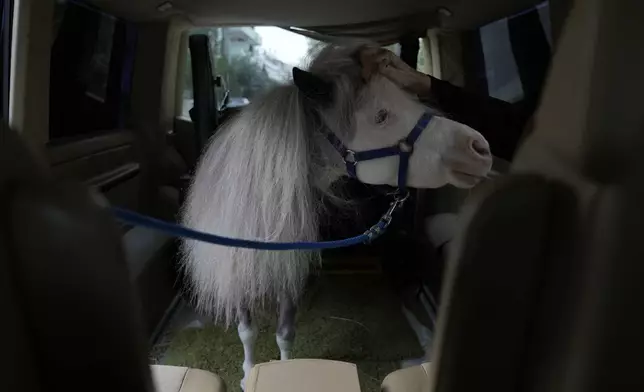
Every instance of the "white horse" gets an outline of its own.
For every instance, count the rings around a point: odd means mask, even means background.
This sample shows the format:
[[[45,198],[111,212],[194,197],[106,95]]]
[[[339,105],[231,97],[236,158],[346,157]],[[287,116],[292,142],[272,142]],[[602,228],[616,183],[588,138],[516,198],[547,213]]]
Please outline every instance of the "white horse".
[[[294,82],[274,89],[248,106],[214,136],[200,162],[183,211],[183,223],[191,228],[231,237],[281,242],[318,240],[318,217],[324,196],[328,195],[330,184],[347,173],[344,161],[325,135],[331,131],[349,150],[362,151],[395,145],[408,135],[420,117],[430,109],[388,79],[376,74],[365,81],[359,59],[360,51],[371,45],[360,44],[349,46],[330,45],[320,50],[307,71],[294,69]],[[235,322],[244,348],[244,381],[254,363],[253,350],[258,331],[252,317],[268,303],[279,303],[280,313],[276,337],[282,361],[289,358],[294,338],[296,304],[311,269],[320,265],[320,253],[308,251],[260,251],[218,246],[186,239],[182,246],[183,260],[198,310],[228,324]],[[435,188],[450,184],[460,187],[472,187],[490,171],[492,162],[487,141],[475,130],[444,117],[434,116],[416,141],[409,163],[406,181],[410,187]],[[356,177],[364,183],[397,185],[399,157],[394,156],[357,163]]]

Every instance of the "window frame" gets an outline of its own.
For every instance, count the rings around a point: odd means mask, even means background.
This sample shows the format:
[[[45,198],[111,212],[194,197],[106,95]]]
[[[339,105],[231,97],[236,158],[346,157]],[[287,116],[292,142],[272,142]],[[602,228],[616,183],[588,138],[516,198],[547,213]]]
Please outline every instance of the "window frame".
[[[0,74],[2,79],[0,81],[0,88],[1,94],[0,99],[2,120],[6,122],[9,118],[10,87],[11,81],[11,59],[13,27],[14,0],[2,0],[0,11],[1,29],[0,33],[1,41],[0,65],[1,69]]]

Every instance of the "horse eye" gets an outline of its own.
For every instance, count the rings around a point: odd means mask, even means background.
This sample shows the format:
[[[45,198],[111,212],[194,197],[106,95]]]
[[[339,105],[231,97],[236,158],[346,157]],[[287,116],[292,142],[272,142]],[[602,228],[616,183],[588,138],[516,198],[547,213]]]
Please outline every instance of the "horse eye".
[[[375,120],[376,124],[380,125],[387,121],[388,117],[389,114],[387,110],[383,109],[380,109],[376,115]]]

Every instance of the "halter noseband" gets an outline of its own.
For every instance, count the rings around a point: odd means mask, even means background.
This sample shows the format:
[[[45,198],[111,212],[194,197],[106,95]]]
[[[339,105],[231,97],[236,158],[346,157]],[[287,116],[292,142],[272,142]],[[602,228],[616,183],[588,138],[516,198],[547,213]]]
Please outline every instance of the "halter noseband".
[[[407,179],[409,163],[409,158],[413,152],[414,144],[434,116],[428,112],[424,112],[408,135],[393,146],[357,152],[347,148],[333,132],[327,132],[326,136],[329,141],[342,157],[347,169],[348,174],[352,177],[357,178],[356,170],[358,162],[382,158],[396,155],[399,157],[398,178],[398,187],[397,194],[407,196]],[[395,199],[399,201],[403,199]]]

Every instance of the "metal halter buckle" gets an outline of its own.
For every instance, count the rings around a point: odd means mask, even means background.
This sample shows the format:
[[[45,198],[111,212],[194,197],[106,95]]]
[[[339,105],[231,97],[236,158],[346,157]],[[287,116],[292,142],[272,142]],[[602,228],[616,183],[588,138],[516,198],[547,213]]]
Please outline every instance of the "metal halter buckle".
[[[394,201],[396,202],[400,202],[401,204],[404,202],[409,198],[410,194],[408,190],[402,191],[401,191],[398,189],[393,193],[394,197]]]
[[[347,163],[353,164],[355,165],[357,163],[355,155],[357,154],[352,150],[347,149],[345,154],[343,157],[344,162]]]

